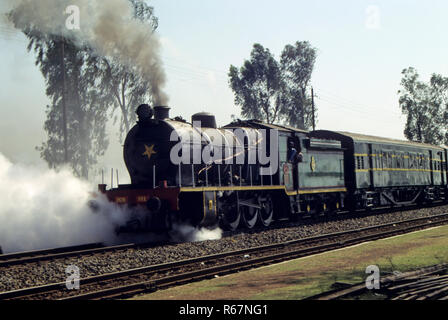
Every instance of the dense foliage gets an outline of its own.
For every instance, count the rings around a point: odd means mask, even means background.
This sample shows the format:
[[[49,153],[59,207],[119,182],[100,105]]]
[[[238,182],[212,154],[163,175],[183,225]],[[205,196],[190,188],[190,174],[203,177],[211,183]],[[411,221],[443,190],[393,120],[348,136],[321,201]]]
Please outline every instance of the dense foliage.
[[[268,49],[259,44],[254,44],[249,60],[244,61],[243,66],[239,69],[232,65],[229,72],[230,86],[235,96],[235,103],[241,107],[241,115],[246,118],[253,118],[272,123],[281,122],[304,129],[312,127],[312,109],[310,93],[310,82],[316,58],[316,49],[306,42],[297,42],[293,45],[287,45],[283,50],[279,61],[277,61]]]

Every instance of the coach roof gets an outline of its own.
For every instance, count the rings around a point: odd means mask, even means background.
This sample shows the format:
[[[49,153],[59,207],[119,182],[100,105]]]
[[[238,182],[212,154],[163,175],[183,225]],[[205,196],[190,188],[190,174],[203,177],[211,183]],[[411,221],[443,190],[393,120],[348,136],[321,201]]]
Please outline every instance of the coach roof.
[[[412,141],[408,141],[395,139],[380,137],[348,132],[338,131],[317,130],[313,132],[312,131],[311,135],[316,134],[316,136],[323,137],[329,134],[335,138],[341,138],[343,137],[350,138],[354,141],[356,141],[390,144],[405,145],[415,147],[425,147],[439,150],[443,150],[442,146],[438,146],[425,143],[421,143]]]

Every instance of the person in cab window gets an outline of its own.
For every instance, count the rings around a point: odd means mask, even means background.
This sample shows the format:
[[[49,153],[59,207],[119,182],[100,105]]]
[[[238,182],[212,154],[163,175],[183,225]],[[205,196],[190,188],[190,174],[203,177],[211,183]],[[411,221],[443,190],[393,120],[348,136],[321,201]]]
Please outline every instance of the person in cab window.
[[[297,151],[297,149],[296,149],[293,141],[289,141],[288,144],[288,162],[293,163],[302,162],[303,158],[303,157],[302,153]]]

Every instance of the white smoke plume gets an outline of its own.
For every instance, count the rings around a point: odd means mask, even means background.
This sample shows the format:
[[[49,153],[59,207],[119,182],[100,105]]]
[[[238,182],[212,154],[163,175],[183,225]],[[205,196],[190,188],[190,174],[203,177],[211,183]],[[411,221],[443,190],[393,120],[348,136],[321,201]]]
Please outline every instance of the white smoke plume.
[[[36,30],[45,35],[61,36],[72,41],[80,46],[89,46],[100,56],[111,57],[130,67],[139,69],[142,75],[150,84],[155,103],[159,105],[166,105],[169,99],[163,89],[166,79],[160,56],[160,41],[156,34],[152,32],[149,26],[134,18],[134,10],[129,0],[7,0],[12,10],[10,18],[15,27],[21,30]],[[76,6],[79,10],[79,29],[70,30],[66,25],[66,20],[71,17],[65,13],[68,6]]]
[[[205,228],[197,228],[190,225],[184,224],[174,224],[173,229],[170,233],[170,237],[172,241],[177,242],[198,242],[208,240],[216,240],[221,239],[222,235],[222,229],[218,228],[218,227],[212,230]]]
[[[100,210],[94,213],[88,205],[88,200],[92,199],[91,188],[86,182],[76,178],[67,170],[58,171],[42,169],[13,164],[0,153],[0,245],[5,253],[10,252],[49,248],[99,242],[103,242],[111,244],[118,242],[115,232],[115,227],[124,223],[124,211],[108,201],[103,196],[96,198],[100,205]]]

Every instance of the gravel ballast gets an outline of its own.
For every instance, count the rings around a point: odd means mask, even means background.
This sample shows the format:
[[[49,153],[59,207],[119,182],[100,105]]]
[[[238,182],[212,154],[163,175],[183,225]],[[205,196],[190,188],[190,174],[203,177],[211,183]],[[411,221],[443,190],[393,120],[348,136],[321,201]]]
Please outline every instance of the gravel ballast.
[[[57,282],[64,282],[68,276],[65,271],[67,266],[75,265],[79,268],[81,278],[119,271],[191,258],[271,244],[325,234],[344,231],[399,221],[441,214],[448,212],[448,206],[435,207],[411,210],[400,212],[385,213],[377,215],[359,216],[324,222],[317,222],[307,221],[302,225],[261,231],[250,233],[242,233],[217,240],[210,240],[199,242],[191,242],[166,245],[149,248],[128,249],[114,252],[110,252],[77,258],[73,257],[63,259],[33,263],[23,265],[0,268],[0,291],[7,291]]]

